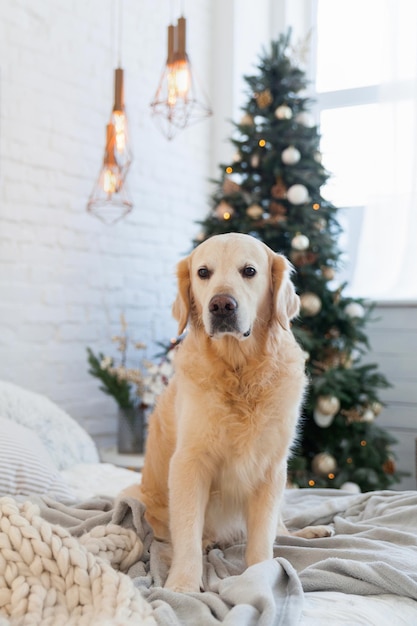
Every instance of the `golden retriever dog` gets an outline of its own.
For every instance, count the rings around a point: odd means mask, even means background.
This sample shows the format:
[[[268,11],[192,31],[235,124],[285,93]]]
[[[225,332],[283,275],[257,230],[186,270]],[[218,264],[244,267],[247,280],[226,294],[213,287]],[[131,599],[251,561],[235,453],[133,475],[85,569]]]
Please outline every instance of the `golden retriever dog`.
[[[188,326],[188,332],[179,347],[174,362],[175,373],[166,390],[162,393],[150,418],[146,452],[141,484],[127,491],[145,504],[147,520],[153,528],[155,537],[172,543],[172,561],[165,587],[182,592],[197,592],[201,587],[203,546],[228,543],[246,538],[245,558],[247,566],[273,557],[273,543],[277,534],[289,534],[280,517],[281,502],[286,483],[288,454],[295,437],[306,381],[303,354],[290,329],[290,320],[299,312],[299,299],[290,280],[291,266],[286,259],[249,235],[232,233],[214,236],[203,242],[177,265],[178,294],[173,305],[173,316],[179,322],[179,334]],[[298,531],[304,537],[328,536],[331,532],[328,527],[318,526]]]

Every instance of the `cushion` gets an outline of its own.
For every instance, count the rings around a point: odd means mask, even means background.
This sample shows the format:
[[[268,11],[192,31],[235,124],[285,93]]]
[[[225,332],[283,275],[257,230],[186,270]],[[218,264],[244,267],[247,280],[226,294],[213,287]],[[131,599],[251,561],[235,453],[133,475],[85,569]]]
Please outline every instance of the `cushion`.
[[[29,391],[9,382],[0,381],[0,416],[5,417],[34,431],[45,446],[57,469],[66,469],[78,463],[95,463],[99,461],[99,456],[96,445],[91,437],[77,422],[45,396]]]
[[[35,494],[46,494],[57,500],[66,501],[74,499],[74,493],[61,477],[45,447],[37,435],[31,430],[6,418],[0,417],[0,496],[10,495],[14,496],[19,495],[29,496]]]

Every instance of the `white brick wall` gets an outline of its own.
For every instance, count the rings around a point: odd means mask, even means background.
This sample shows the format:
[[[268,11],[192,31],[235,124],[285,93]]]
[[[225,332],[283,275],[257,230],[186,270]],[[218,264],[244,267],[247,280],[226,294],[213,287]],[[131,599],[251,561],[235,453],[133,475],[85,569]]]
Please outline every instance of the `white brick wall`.
[[[116,45],[112,27],[114,5],[112,0],[18,0],[1,4],[0,26],[0,378],[46,394],[81,422],[100,444],[111,442],[114,435],[116,405],[97,388],[97,382],[87,374],[86,346],[107,352],[113,348],[110,339],[119,329],[119,314],[124,310],[132,335],[148,343],[147,357],[152,357],[158,350],[154,343],[175,335],[176,329],[169,310],[175,293],[174,266],[181,256],[188,252],[198,227],[194,222],[206,214],[210,190],[210,137],[213,120],[204,121],[180,133],[169,143],[151,120],[149,104],[153,97],[165,59],[166,29],[171,17],[169,3],[155,0],[124,0],[122,64],[125,70],[125,93],[134,157],[127,183],[135,206],[128,219],[109,227],[87,214],[85,207],[100,167],[104,146],[105,128],[112,106]],[[201,79],[210,75],[211,1],[195,0],[186,7],[188,30],[188,51]]]

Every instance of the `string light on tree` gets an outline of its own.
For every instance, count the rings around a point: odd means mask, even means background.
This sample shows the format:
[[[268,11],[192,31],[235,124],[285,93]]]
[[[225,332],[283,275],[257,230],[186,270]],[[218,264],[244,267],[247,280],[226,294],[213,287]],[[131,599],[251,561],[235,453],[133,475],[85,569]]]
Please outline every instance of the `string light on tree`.
[[[221,201],[214,211],[216,216],[220,219],[226,221],[230,220],[234,214],[235,210],[234,209],[231,205],[224,201]]]

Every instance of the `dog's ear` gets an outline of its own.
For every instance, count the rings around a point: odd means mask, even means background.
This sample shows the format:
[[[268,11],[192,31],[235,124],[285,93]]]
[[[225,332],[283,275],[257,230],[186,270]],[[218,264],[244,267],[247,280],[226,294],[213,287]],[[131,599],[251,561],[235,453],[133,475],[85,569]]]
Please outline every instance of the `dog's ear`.
[[[189,256],[179,262],[177,265],[177,273],[178,289],[176,298],[172,306],[172,315],[178,322],[178,334],[181,335],[185,330],[188,320],[190,312],[190,283],[189,260]]]
[[[293,267],[287,259],[283,256],[278,254],[273,254],[271,273],[272,277],[273,299],[273,314],[281,326],[286,330],[290,330],[290,320],[294,318],[300,312],[300,300],[291,281],[291,274],[293,271]]]

